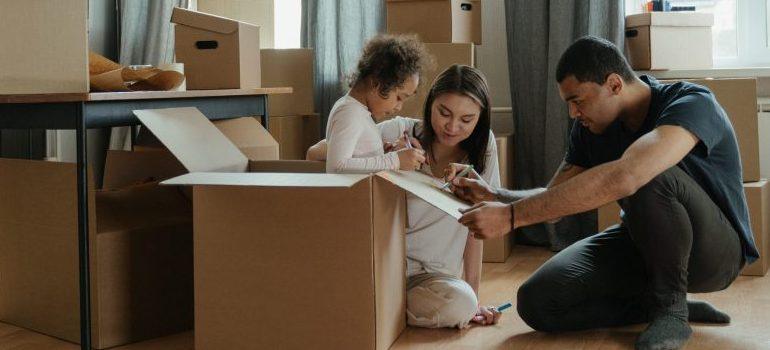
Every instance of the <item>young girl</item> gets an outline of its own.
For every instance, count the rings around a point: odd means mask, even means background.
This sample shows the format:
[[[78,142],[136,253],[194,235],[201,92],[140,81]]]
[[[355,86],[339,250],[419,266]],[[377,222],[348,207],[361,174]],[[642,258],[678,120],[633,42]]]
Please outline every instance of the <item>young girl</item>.
[[[467,229],[451,217],[415,196],[407,195],[408,220],[407,235],[407,312],[409,325],[424,327],[456,327],[463,328],[474,322],[487,325],[496,323],[500,315],[494,308],[478,305],[478,293],[481,274],[482,242],[469,236]],[[437,177],[443,177],[447,168],[454,163],[472,164],[487,184],[500,184],[495,140],[490,128],[490,99],[486,80],[481,72],[468,66],[454,65],[442,73],[435,81],[426,99],[423,120],[398,117],[378,124],[379,134],[387,142],[396,141],[402,147],[399,139],[404,132],[424,146],[429,160],[419,170]],[[323,160],[325,143],[322,141],[308,150],[308,159]]]
[[[358,63],[356,71],[351,80],[349,93],[338,100],[331,110],[327,125],[326,138],[328,142],[327,159],[327,173],[367,173],[390,169],[415,170],[425,161],[422,149],[402,149],[396,152],[385,153],[381,137],[375,123],[399,111],[406,99],[414,95],[419,84],[419,78],[428,57],[424,46],[415,36],[393,35],[379,35],[368,42]]]

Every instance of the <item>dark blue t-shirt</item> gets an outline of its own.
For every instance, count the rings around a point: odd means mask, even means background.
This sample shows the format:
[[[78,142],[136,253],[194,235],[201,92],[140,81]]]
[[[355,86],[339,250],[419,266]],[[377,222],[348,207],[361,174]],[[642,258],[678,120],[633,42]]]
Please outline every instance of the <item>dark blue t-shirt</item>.
[[[662,84],[652,77],[642,75],[641,80],[650,85],[652,95],[647,117],[638,131],[632,132],[625,129],[619,119],[613,122],[602,135],[594,135],[577,121],[573,124],[570,143],[565,162],[584,168],[588,168],[619,159],[628,147],[640,137],[659,126],[672,125],[683,127],[695,135],[701,141],[677,165],[695,180],[722,211],[739,234],[745,260],[747,264],[756,260],[759,256],[753,237],[742,182],[742,169],[738,146],[734,131],[726,113],[709,90],[702,86],[685,82],[679,82],[672,84]]]

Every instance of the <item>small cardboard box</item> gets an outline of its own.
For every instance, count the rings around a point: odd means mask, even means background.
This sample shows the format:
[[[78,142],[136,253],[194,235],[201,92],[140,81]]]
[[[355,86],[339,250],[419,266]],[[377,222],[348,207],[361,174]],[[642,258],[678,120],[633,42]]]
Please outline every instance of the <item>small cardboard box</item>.
[[[63,2],[51,1],[4,0],[0,13],[0,42],[5,49],[0,57],[0,94],[88,93],[89,89],[88,64],[88,12],[89,0],[76,0]]]
[[[611,226],[621,223],[621,209],[617,202],[612,202],[598,208],[598,214],[597,227],[599,233],[603,231]]]
[[[387,0],[387,32],[396,34],[413,33],[417,34],[422,41],[428,43],[474,43],[478,45],[482,45],[482,12],[480,0]]]
[[[250,24],[208,14],[178,8],[174,8],[170,22],[176,23],[175,30],[175,52],[177,61],[185,64],[186,86],[188,90],[215,89],[236,89],[257,88],[261,86],[260,57],[259,27]]]
[[[320,132],[320,119],[317,113],[312,115],[294,116],[269,117],[269,132],[275,138],[279,145],[280,155],[280,159],[285,160],[301,160],[305,159],[308,148],[316,143],[321,139]]]
[[[513,135],[507,134],[506,135],[496,135],[496,142],[498,154],[498,159],[500,174],[501,188],[513,188]],[[506,236],[486,240],[484,241],[483,256],[483,262],[505,262],[511,252],[511,247],[513,243],[513,235],[504,235]]]
[[[405,190],[458,217],[457,208],[469,207],[449,194],[438,189],[420,173],[385,172],[369,175],[339,174],[311,174],[324,171],[323,163],[299,161],[249,161],[196,110],[178,109],[135,111],[137,115],[188,169],[196,172],[165,181],[169,185],[189,185],[194,187],[195,303],[196,349],[303,348],[311,344],[318,349],[388,349],[405,327],[405,227],[406,223]],[[206,145],[186,139],[191,135],[205,135]],[[297,314],[300,318],[264,317],[280,314]],[[301,252],[301,258],[287,258],[292,252]]]
[[[759,137],[759,131],[757,109],[757,83],[755,78],[742,78],[738,79],[704,79],[684,80],[707,87],[712,92],[729,117],[735,132],[738,143],[742,166],[744,182],[755,182],[760,180]],[[673,81],[663,81],[669,83]]]
[[[193,325],[193,284],[192,209],[190,203],[178,190],[149,184],[107,191],[88,190],[90,242],[92,339],[95,348],[102,349],[189,330]],[[0,159],[0,212],[0,320],[75,343],[80,341],[79,307],[76,172],[76,164],[22,160]]]
[[[713,64],[712,41],[712,32],[711,27],[715,21],[712,13],[658,12],[646,13],[626,16],[625,31],[626,56],[633,69],[638,70],[695,69],[704,69],[711,68]]]
[[[315,113],[314,96],[314,53],[312,49],[261,49],[262,79],[262,86],[267,87],[292,87],[293,91],[291,94],[284,94],[271,96],[268,105],[269,117],[283,116],[311,115]]]
[[[435,65],[432,70],[427,70],[423,72],[422,79],[418,88],[416,95],[408,99],[404,104],[399,114],[406,117],[420,118],[423,116],[424,106],[429,91],[435,79],[445,70],[454,64],[461,64],[471,66],[475,65],[474,44],[428,43],[426,46],[427,50],[435,59]]]
[[[742,275],[761,276],[766,275],[769,266],[770,242],[770,186],[767,180],[744,184],[744,189],[749,210],[750,220],[755,242],[760,255],[760,258],[752,264],[745,267],[741,273]]]
[[[759,150],[760,164],[760,177],[764,179],[770,179],[770,112],[761,112],[758,116]]]

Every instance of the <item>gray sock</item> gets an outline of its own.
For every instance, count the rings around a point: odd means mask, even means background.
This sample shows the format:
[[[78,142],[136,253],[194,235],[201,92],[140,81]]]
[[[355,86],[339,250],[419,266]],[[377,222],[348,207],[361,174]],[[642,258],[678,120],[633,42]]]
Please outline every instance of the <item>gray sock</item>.
[[[717,323],[725,324],[730,323],[730,316],[723,312],[717,309],[709,303],[701,301],[688,301],[687,303],[689,315],[688,318],[690,322]]]
[[[679,317],[673,315],[667,314],[658,317],[652,321],[648,327],[638,338],[636,342],[636,350],[669,350],[680,349],[687,341],[692,334],[692,330],[688,323]]]

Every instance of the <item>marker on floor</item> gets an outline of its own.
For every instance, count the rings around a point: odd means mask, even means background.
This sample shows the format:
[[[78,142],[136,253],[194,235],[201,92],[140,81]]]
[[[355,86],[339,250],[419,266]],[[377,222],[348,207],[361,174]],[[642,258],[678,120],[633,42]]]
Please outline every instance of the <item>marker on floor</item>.
[[[503,304],[497,307],[496,310],[499,312],[501,312],[511,307],[512,307],[512,303],[510,302]]]

